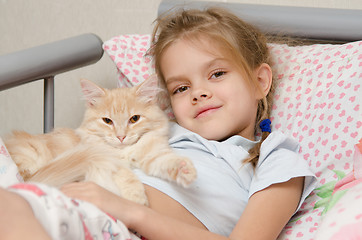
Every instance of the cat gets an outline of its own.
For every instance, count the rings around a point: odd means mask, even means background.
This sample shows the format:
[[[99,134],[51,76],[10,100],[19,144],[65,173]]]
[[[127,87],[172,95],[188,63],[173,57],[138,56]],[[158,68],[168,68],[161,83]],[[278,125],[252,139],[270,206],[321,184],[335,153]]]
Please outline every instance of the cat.
[[[177,155],[168,144],[169,124],[169,119],[157,104],[157,96],[161,89],[157,85],[157,77],[152,76],[136,87],[126,88],[105,89],[86,79],[80,79],[82,91],[85,97],[87,105],[83,121],[78,129],[62,128],[55,128],[51,133],[32,135],[23,131],[15,131],[5,140],[5,144],[25,181],[42,182],[56,187],[60,187],[67,183],[79,181],[92,181],[114,193],[146,206],[148,202],[143,185],[133,172],[132,168],[142,169],[146,174],[172,181],[186,187],[194,181],[197,175],[194,165],[188,158]]]

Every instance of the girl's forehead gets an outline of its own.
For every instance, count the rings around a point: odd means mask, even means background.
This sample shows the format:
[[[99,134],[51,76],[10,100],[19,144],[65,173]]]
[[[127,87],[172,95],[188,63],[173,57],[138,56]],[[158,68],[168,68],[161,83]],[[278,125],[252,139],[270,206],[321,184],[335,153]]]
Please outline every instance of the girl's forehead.
[[[169,70],[170,68],[170,64],[184,65],[187,63],[183,61],[189,59],[192,61],[201,62],[221,62],[219,61],[228,62],[234,62],[230,58],[226,57],[219,47],[215,46],[216,45],[206,39],[199,39],[191,38],[193,39],[186,38],[188,39],[179,39],[170,44],[166,50],[162,54],[160,62],[161,70],[165,70],[166,65]]]
[[[197,50],[213,56],[217,58],[228,58],[228,55],[220,42],[215,40],[210,37],[194,34],[196,35],[192,35],[178,39],[171,43],[165,50],[166,51],[171,46],[176,44],[177,43],[181,42],[187,46],[191,48],[197,49]]]

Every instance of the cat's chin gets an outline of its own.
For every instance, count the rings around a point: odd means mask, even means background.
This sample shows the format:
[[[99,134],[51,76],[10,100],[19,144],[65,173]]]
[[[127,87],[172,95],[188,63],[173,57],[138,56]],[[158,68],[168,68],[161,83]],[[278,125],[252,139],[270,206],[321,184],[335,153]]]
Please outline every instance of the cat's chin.
[[[107,143],[114,148],[119,149],[123,149],[129,146],[134,145],[134,143],[130,143],[126,142],[123,143],[120,142],[116,143]]]
[[[130,145],[122,143],[118,143],[116,144],[111,144],[112,147],[118,149],[122,149],[127,147],[128,146]]]

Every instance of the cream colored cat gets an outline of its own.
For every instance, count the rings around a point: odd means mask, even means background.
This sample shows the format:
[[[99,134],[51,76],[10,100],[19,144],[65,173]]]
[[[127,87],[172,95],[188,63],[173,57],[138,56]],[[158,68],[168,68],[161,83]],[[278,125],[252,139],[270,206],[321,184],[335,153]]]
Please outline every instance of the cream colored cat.
[[[140,85],[132,88],[119,88],[110,90],[104,89],[87,80],[81,80],[82,90],[87,101],[87,107],[83,122],[77,130],[63,128],[57,129],[48,134],[32,135],[25,132],[15,132],[5,142],[9,152],[19,169],[25,181],[32,181],[41,182],[58,187],[64,184],[77,181],[93,181],[107,189],[126,198],[141,204],[147,204],[147,198],[142,184],[131,169],[140,168],[147,174],[176,182],[183,186],[189,185],[196,177],[196,171],[192,163],[189,159],[175,154],[168,144],[168,118],[156,103],[156,96],[159,90],[156,77],[152,77]]]

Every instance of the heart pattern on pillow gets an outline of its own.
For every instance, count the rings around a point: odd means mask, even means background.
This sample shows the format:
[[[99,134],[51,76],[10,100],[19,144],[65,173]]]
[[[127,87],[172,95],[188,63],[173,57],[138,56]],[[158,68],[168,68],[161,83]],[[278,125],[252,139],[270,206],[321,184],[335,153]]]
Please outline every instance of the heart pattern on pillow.
[[[146,34],[147,35],[120,35],[113,38],[103,43],[103,48],[108,54],[117,66],[118,74],[118,79],[117,83],[119,87],[128,87],[137,85],[146,79],[155,72],[152,63],[151,58],[147,54],[147,50],[149,49],[150,45],[151,36]]]
[[[318,44],[314,45],[291,47],[286,45],[270,44],[270,48],[272,59],[272,67],[276,76],[276,88],[272,113],[273,128],[281,131],[300,142],[300,152],[318,178],[319,186],[304,203],[301,209],[286,227],[279,239],[312,239],[319,225],[323,210],[322,203],[328,199],[323,199],[326,189],[333,191],[334,185],[338,178],[352,171],[353,167],[353,152],[354,146],[361,137],[362,116],[361,112],[362,80],[362,41],[340,45]]]
[[[362,74],[362,41],[341,45],[318,45],[291,47],[284,45],[271,44],[272,66],[277,75],[277,84],[272,112],[272,120],[274,129],[281,130],[291,137],[299,141],[302,147],[300,152],[318,177],[320,185],[336,177],[332,170],[336,169],[348,172],[352,169],[352,153],[353,147],[361,136],[362,114],[361,116]]]

